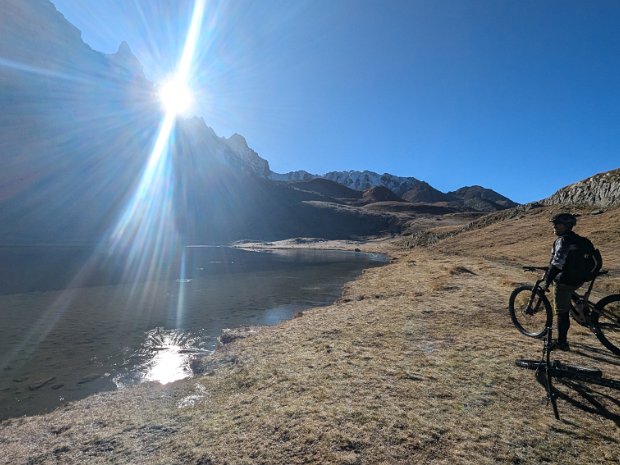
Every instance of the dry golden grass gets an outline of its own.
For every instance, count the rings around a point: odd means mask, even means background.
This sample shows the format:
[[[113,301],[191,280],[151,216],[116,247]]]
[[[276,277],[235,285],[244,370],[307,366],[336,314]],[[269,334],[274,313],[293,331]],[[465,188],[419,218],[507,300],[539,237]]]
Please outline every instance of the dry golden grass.
[[[253,464],[568,464],[617,464],[620,460],[620,392],[582,383],[575,386],[557,383],[561,396],[558,402],[562,421],[556,421],[532,372],[514,367],[515,357],[539,358],[542,343],[520,335],[508,321],[507,298],[515,284],[532,279],[517,266],[521,263],[544,263],[552,240],[545,214],[536,214],[512,223],[508,221],[450,238],[430,249],[392,250],[386,241],[369,246],[389,251],[392,259],[386,267],[370,269],[347,286],[340,301],[331,306],[305,312],[303,316],[259,331],[224,347],[212,358],[206,375],[164,387],[148,386],[94,396],[44,416],[10,420],[0,423],[1,463]],[[600,367],[608,378],[620,380],[620,361],[604,349],[592,334],[574,324],[570,333],[573,351],[553,356],[567,362]],[[616,238],[600,220],[615,221],[617,213],[609,212],[582,223],[596,235],[610,265],[618,266]]]
[[[444,253],[483,257],[502,262],[527,265],[543,265],[547,263],[554,237],[549,219],[557,211],[570,211],[580,215],[575,231],[579,234],[590,238],[601,251],[604,259],[604,268],[610,270],[610,276],[601,278],[595,287],[605,293],[620,293],[620,219],[620,208],[610,209],[599,214],[591,215],[592,211],[600,212],[591,208],[574,208],[548,207],[532,210],[514,218],[492,224],[484,228],[467,231],[455,237],[444,240],[433,246],[433,250]]]

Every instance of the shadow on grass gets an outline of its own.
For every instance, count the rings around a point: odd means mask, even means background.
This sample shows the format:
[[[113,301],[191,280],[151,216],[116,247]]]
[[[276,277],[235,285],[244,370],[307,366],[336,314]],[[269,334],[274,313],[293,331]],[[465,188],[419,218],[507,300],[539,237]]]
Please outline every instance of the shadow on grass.
[[[581,380],[579,381],[564,379],[560,379],[559,382],[564,386],[572,390],[576,395],[572,396],[556,389],[557,394],[559,398],[586,412],[599,415],[606,419],[613,421],[616,426],[620,427],[620,414],[610,410],[609,403],[616,407],[614,410],[620,410],[620,401],[616,398],[611,396],[591,387]]]
[[[613,422],[618,427],[620,427],[620,399],[616,396],[611,395],[599,389],[596,389],[592,386],[601,386],[620,391],[620,381],[601,377],[595,377],[579,376],[575,378],[564,373],[559,376],[553,375],[554,384],[560,384],[571,391],[560,390],[554,385],[553,389],[558,398],[585,412],[597,415]],[[538,371],[536,378],[539,383],[546,391],[547,387],[546,377],[542,371]]]
[[[616,361],[613,354],[606,349],[595,347],[590,346],[585,344],[575,343],[571,344],[572,352],[578,355],[600,362],[616,366],[620,366],[620,361]]]

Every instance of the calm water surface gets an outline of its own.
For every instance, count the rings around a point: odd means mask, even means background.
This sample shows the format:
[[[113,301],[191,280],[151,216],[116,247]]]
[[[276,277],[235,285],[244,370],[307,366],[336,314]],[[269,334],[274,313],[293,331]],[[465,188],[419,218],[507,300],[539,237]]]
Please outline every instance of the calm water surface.
[[[348,252],[297,250],[258,252],[220,247],[187,247],[175,255],[157,263],[158,273],[149,273],[146,265],[119,258],[94,259],[94,252],[88,248],[72,247],[0,247],[0,419],[50,410],[70,400],[79,399],[98,391],[111,390],[146,381],[165,383],[191,376],[190,361],[195,357],[212,351],[222,329],[250,325],[270,325],[291,317],[301,309],[331,303],[340,296],[343,284],[361,273],[362,269],[383,264],[384,256]]]

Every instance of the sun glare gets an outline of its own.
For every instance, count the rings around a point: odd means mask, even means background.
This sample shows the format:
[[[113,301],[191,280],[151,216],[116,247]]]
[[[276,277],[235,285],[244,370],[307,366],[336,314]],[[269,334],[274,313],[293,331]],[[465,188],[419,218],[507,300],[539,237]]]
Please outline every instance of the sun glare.
[[[191,109],[193,101],[192,93],[188,85],[182,80],[178,78],[173,78],[164,82],[159,88],[158,96],[163,109],[167,113],[171,113],[174,115],[179,115],[187,112]]]

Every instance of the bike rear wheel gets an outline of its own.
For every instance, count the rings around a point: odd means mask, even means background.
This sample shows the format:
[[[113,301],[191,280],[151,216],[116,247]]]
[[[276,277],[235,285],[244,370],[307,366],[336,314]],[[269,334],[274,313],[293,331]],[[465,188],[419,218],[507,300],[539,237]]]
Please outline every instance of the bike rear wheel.
[[[538,288],[534,292],[534,286],[530,285],[523,285],[515,289],[510,296],[509,303],[509,313],[512,321],[516,328],[523,334],[530,337],[539,338],[545,335],[547,327],[551,326],[552,320],[552,312],[551,305],[542,291]]]
[[[595,305],[591,318],[592,326],[596,336],[602,344],[616,355],[620,355],[620,294],[616,294],[604,298]]]

